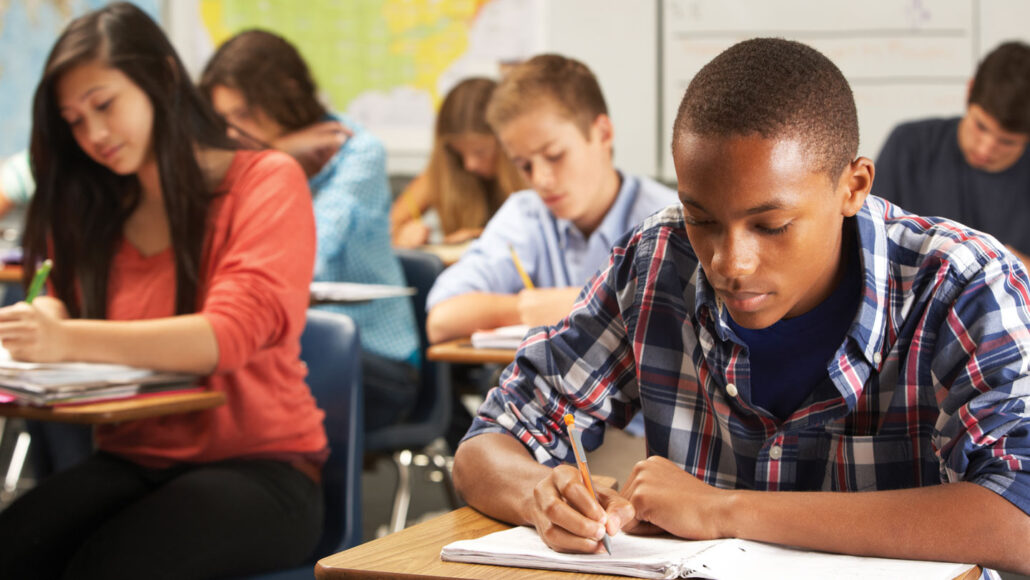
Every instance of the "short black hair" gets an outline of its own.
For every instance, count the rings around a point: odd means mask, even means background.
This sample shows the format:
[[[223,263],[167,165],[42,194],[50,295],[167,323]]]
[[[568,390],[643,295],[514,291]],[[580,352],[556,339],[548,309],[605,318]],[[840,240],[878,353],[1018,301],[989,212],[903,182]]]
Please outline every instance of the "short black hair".
[[[825,56],[807,45],[779,38],[756,38],[738,43],[720,54],[700,70],[690,83],[681,102],[674,126],[673,145],[686,133],[720,137],[758,135],[764,138],[790,138],[798,141],[817,171],[826,171],[834,181],[857,155],[859,136],[856,107],[849,84],[839,69]]]
[[[986,56],[977,69],[969,94],[968,104],[978,104],[989,114],[1007,131],[1026,134],[1030,134],[1030,46],[1025,43],[1013,41],[1003,43]]]

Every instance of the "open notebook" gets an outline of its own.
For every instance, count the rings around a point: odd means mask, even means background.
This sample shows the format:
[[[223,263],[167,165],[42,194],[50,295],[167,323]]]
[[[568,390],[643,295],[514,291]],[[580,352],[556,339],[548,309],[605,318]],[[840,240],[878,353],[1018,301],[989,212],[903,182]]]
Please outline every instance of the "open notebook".
[[[688,541],[675,538],[618,534],[612,538],[612,554],[562,554],[549,549],[531,527],[516,527],[476,539],[453,542],[442,549],[440,558],[449,561],[620,575],[644,578],[708,578],[718,580],[746,580],[787,575],[792,579],[881,580],[910,579],[951,580],[968,571],[973,565],[963,564],[860,557],[806,551],[752,541],[733,539],[706,541]]]
[[[502,349],[517,349],[528,331],[530,327],[526,325],[511,325],[490,330],[478,331],[474,332],[471,337],[471,342],[474,348]]]
[[[0,395],[6,395],[2,400],[34,405],[47,405],[121,398],[135,395],[189,387],[195,382],[197,376],[177,373],[166,373],[120,365],[71,362],[67,363],[30,363],[11,360],[9,353],[0,346]]]

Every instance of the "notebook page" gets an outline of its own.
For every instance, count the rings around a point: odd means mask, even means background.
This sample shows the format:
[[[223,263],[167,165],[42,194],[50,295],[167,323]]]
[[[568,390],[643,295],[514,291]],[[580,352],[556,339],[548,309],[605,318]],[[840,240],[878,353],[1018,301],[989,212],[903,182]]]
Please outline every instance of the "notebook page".
[[[908,580],[951,580],[963,574],[971,568],[973,564],[963,564],[853,556],[810,551],[745,540],[734,539],[726,541],[706,552],[701,558],[710,572],[719,580],[746,580],[771,577],[770,570],[789,570],[791,580],[823,580],[830,578],[837,580],[893,580],[901,578]]]
[[[502,565],[520,567],[613,574],[644,578],[677,578],[690,569],[684,569],[683,562],[723,541],[687,541],[668,537],[640,536],[618,534],[612,537],[612,554],[566,554],[555,552],[546,546],[532,527],[515,527],[476,539],[453,542],[442,549],[441,558],[446,561]]]

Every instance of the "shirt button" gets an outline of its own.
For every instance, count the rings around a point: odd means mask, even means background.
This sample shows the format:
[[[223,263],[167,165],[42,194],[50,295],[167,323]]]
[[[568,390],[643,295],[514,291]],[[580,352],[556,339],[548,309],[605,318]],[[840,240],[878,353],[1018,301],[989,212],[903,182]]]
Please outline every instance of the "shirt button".
[[[733,383],[728,383],[726,386],[726,393],[731,397],[737,397],[738,393],[737,389]]]
[[[878,365],[880,364],[882,360],[882,356],[880,352],[876,352],[873,356],[873,362]]]
[[[779,460],[782,455],[782,447],[776,445],[771,447],[769,453],[769,457],[773,460]]]

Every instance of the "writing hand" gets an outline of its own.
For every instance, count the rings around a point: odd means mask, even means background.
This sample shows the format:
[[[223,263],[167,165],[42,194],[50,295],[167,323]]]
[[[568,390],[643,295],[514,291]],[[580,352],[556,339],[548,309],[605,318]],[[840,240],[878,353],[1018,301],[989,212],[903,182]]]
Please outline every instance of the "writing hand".
[[[62,320],[68,317],[63,303],[56,299],[44,296],[38,298],[31,304],[20,302],[12,306],[0,308],[0,340],[14,359],[33,362],[57,362],[66,359],[67,347]]]
[[[611,535],[620,529],[620,518],[632,517],[632,507],[613,490],[593,484],[598,496],[596,500],[584,484],[579,470],[572,466],[563,465],[555,468],[533,490],[533,503],[529,508],[528,519],[535,527],[542,540],[550,547],[558,552],[581,553],[603,553],[604,549],[600,540],[606,531]]]
[[[538,326],[555,324],[570,313],[580,290],[579,288],[538,288],[536,289],[524,289],[518,293],[518,312],[522,323],[531,326]]]

